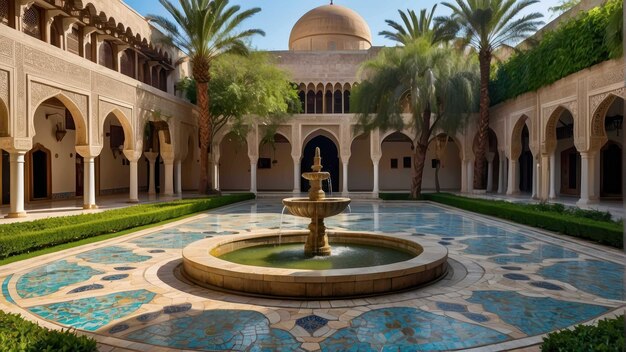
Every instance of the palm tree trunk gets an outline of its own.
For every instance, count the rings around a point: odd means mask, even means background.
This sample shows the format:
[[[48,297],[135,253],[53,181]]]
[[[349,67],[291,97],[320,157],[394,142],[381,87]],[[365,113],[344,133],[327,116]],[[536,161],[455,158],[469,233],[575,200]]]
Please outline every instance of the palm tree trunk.
[[[480,71],[480,115],[478,125],[478,144],[475,153],[474,176],[474,189],[485,189],[485,177],[484,173],[485,169],[485,159],[486,149],[488,145],[489,113],[490,102],[489,91],[490,66],[491,62],[491,52],[488,50],[483,50],[479,53]]]
[[[200,141],[200,147],[201,151],[200,156],[200,173],[198,189],[200,194],[204,194],[208,193],[209,182],[208,178],[208,151],[210,143],[210,116],[209,107],[208,84],[207,82],[197,82],[197,91],[198,105],[200,109],[199,127]]]
[[[411,198],[417,199],[421,196],[423,176],[423,169],[424,171],[426,152],[427,152],[430,133],[430,127],[431,113],[430,109],[426,109],[422,115],[422,123],[420,136],[415,149],[413,167],[413,175],[411,187]]]
[[[435,170],[435,180],[436,192],[439,193],[440,193],[439,173],[440,166],[440,162],[438,159],[437,162]]]

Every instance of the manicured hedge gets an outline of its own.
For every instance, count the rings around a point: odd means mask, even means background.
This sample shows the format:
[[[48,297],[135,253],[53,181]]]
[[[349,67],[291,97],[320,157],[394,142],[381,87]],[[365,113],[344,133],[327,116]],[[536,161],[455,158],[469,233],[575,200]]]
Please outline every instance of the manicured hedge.
[[[597,326],[578,325],[574,330],[565,330],[549,334],[544,340],[540,350],[546,352],[555,352],[578,351],[585,352],[589,351],[618,352],[624,351],[626,347],[624,337],[625,330],[624,323],[624,315],[618,318],[601,320]]]
[[[4,313],[0,310],[0,350],[4,351],[27,352],[55,351],[80,352],[93,352],[97,351],[96,341],[90,338],[79,336],[69,330],[61,331],[49,330],[41,327],[34,323],[25,320],[18,315]]]
[[[424,199],[474,212],[493,216],[522,224],[540,228],[584,239],[619,248],[623,248],[623,225],[616,222],[603,221],[586,218],[569,214],[537,209],[537,206],[511,203],[502,201],[467,198],[444,193],[423,194]]]
[[[611,51],[616,52],[622,52],[612,47],[616,44],[608,42],[605,38],[612,17],[620,17],[623,6],[623,0],[609,0],[604,6],[598,7],[582,13],[577,17],[559,25],[555,30],[546,33],[535,47],[512,56],[509,60],[498,66],[490,85],[491,101],[493,105],[553,83],[564,77],[620,55],[611,55]]]
[[[208,198],[189,199],[171,202],[140,205],[98,213],[45,219],[35,221],[0,225],[0,259],[12,256],[100,235],[113,233],[176,218],[229,204],[254,198],[254,194],[239,194]]]

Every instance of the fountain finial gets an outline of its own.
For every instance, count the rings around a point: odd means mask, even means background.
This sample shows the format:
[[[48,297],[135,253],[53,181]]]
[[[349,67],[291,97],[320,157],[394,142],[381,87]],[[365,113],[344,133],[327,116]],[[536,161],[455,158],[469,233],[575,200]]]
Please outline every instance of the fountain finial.
[[[322,168],[321,162],[320,149],[318,146],[315,150],[314,163],[311,168],[314,172],[320,172]]]

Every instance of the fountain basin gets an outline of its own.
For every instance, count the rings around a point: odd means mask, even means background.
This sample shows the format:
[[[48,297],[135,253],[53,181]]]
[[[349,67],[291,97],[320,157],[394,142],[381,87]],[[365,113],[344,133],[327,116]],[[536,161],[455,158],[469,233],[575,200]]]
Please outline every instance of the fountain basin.
[[[318,200],[311,200],[308,198],[287,198],[283,200],[283,204],[292,215],[307,218],[324,218],[333,216],[339,214],[344,211],[351,201],[349,198],[326,198]]]
[[[186,278],[202,286],[247,294],[285,298],[308,299],[324,299],[376,295],[405,290],[423,285],[444,275],[447,267],[447,248],[435,243],[418,243],[413,236],[402,236],[392,237],[374,233],[339,231],[330,233],[334,244],[363,244],[398,249],[415,255],[413,259],[386,265],[357,267],[345,269],[315,270],[289,269],[243,265],[219,259],[218,256],[240,249],[249,247],[278,244],[279,236],[273,232],[266,231],[254,234],[212,238],[198,241],[183,249],[183,273]],[[281,235],[281,243],[305,243],[309,231],[290,231]]]

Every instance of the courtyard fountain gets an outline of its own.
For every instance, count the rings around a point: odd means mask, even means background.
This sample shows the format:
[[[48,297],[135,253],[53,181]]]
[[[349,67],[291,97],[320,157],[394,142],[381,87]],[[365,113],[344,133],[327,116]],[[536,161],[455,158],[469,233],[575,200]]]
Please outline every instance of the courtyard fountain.
[[[418,287],[441,278],[447,271],[447,249],[440,244],[428,242],[419,243],[414,237],[406,235],[390,236],[378,233],[343,231],[328,231],[324,222],[325,218],[341,214],[352,201],[348,198],[327,198],[321,184],[331,175],[322,171],[320,151],[317,147],[311,172],[305,172],[302,176],[311,182],[308,197],[283,199],[283,204],[292,215],[310,219],[308,230],[293,230],[277,233],[271,230],[257,231],[251,234],[210,238],[192,243],[183,250],[182,275],[189,280],[204,287],[247,294],[287,298],[308,299],[368,296],[400,291]],[[331,251],[331,242],[335,249]]]

